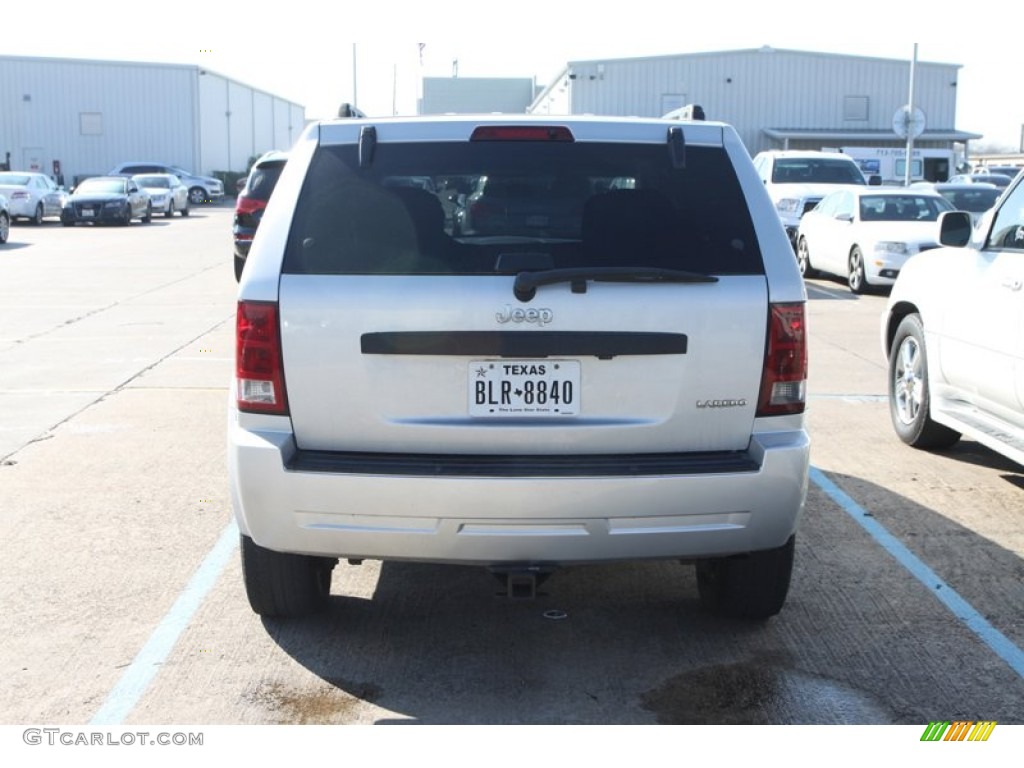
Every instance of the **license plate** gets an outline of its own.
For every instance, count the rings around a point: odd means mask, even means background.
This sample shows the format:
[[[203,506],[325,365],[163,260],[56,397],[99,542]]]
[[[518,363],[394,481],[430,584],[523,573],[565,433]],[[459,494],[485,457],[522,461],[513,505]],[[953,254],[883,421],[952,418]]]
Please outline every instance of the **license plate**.
[[[81,214],[83,218],[93,217],[95,214],[94,210],[90,209],[82,209]]]
[[[541,418],[575,416],[580,413],[581,375],[580,362],[575,360],[502,360],[471,360],[468,371],[469,415],[476,417],[536,417]]]

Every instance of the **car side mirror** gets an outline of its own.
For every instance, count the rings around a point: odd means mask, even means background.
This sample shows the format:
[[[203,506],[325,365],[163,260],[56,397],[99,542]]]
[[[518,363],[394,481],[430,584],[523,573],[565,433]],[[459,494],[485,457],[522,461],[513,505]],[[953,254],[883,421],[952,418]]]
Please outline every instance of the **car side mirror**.
[[[872,174],[868,179],[868,186],[882,186],[882,177],[877,174]]]
[[[946,211],[939,215],[939,241],[943,246],[963,247],[970,242],[973,227],[969,213],[962,211]]]

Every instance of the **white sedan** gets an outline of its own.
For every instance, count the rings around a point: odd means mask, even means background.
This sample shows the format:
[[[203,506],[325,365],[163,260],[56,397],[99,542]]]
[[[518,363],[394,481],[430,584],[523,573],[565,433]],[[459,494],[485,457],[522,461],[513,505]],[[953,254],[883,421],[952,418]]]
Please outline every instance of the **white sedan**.
[[[0,193],[8,199],[9,213],[12,220],[19,218],[27,219],[34,224],[41,224],[45,217],[60,217],[67,195],[66,191],[59,187],[46,174],[31,172],[5,171],[0,173]]]
[[[848,188],[831,193],[801,219],[797,237],[797,257],[800,271],[806,278],[820,272],[845,278],[851,291],[856,294],[865,293],[874,287],[891,286],[906,261],[915,254],[938,246],[938,217],[942,212],[954,210],[954,206],[939,194],[924,189],[867,187],[862,190]]]
[[[155,173],[153,174],[140,174],[132,177],[138,186],[149,194],[152,200],[154,213],[161,213],[168,218],[172,217],[176,211],[184,217],[190,214],[190,205],[189,190],[176,175]]]

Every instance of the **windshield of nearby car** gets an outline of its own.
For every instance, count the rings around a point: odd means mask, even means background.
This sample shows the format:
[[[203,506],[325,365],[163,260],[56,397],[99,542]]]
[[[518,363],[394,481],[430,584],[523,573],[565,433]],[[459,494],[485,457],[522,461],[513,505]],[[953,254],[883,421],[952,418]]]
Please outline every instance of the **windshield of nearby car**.
[[[1002,192],[997,188],[978,186],[979,187],[962,190],[941,190],[940,193],[958,210],[976,213],[980,213],[992,208]]]
[[[127,180],[121,179],[101,179],[95,178],[83,181],[76,189],[76,194],[89,193],[87,194],[100,193],[113,193],[115,194],[124,193],[126,189]]]
[[[21,186],[25,186],[29,184],[31,177],[27,175],[10,172],[2,172],[0,175],[0,185]]]
[[[170,179],[165,176],[137,176],[133,178],[141,187],[152,188],[170,188]]]
[[[772,174],[772,183],[822,183],[867,185],[863,175],[854,162],[840,158],[785,158],[776,160]]]
[[[392,144],[378,145],[371,166],[360,168],[357,148],[352,145],[322,147],[314,157],[295,209],[283,271],[302,274],[513,274],[523,270],[588,267],[654,267],[712,274],[763,274],[763,263],[744,195],[727,154],[719,148],[687,146],[685,167],[676,167],[665,144],[490,141]]]
[[[946,199],[941,196],[902,194],[900,195],[878,195],[862,196],[860,200],[860,218],[865,221],[936,221],[940,213],[955,209]]]

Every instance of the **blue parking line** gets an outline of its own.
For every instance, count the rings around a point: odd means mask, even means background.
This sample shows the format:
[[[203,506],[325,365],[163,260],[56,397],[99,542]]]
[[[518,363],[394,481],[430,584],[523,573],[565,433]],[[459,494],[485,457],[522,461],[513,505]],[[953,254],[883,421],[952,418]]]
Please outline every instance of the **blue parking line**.
[[[90,721],[90,725],[121,725],[144,694],[155,676],[225,567],[238,542],[238,529],[233,519],[224,530],[218,540],[148,640],[108,695],[104,703]]]
[[[813,466],[810,471],[810,479],[858,523],[891,555],[916,578],[968,628],[1015,671],[1019,677],[1024,678],[1024,652],[991,624],[954,590],[848,495],[837,486],[821,471]]]

